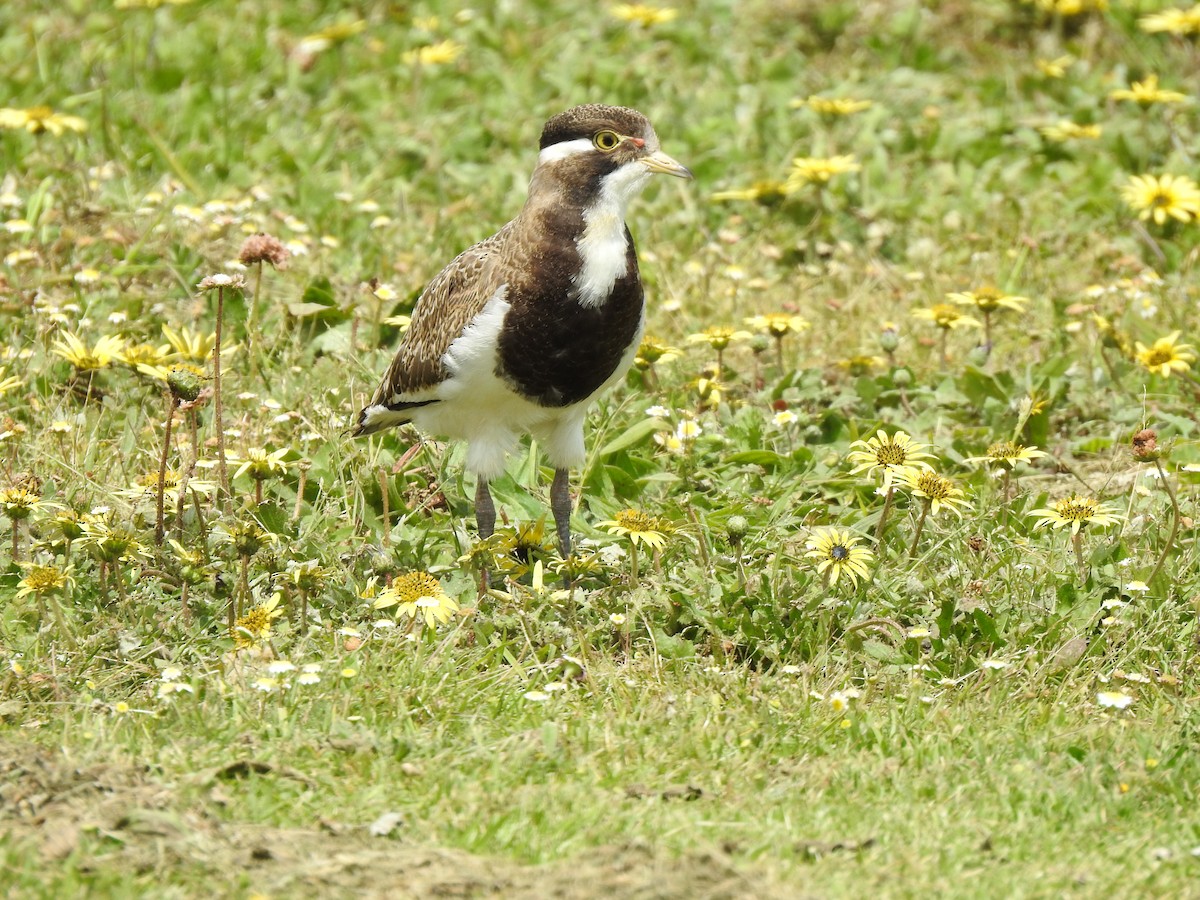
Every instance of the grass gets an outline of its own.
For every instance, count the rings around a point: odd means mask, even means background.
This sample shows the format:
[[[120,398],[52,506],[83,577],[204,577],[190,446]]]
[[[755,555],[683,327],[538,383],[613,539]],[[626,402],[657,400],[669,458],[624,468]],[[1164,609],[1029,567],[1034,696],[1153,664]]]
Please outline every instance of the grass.
[[[47,105],[87,127],[59,135],[0,130],[0,495],[10,559],[0,577],[1,878],[14,896],[364,893],[418,869],[468,895],[627,895],[635,872],[650,895],[1131,896],[1188,894],[1199,864],[1191,673],[1197,657],[1196,425],[1194,241],[1198,208],[1181,199],[1182,221],[1141,220],[1120,191],[1132,175],[1195,175],[1196,104],[1134,105],[1109,94],[1155,72],[1167,88],[1194,94],[1194,44],[1138,27],[1150,3],[1056,18],[1026,4],[707,3],[660,24],[630,25],[605,8],[543,1],[476,8],[201,2],[152,9],[18,0],[0,9],[0,94],[14,110]],[[342,433],[386,366],[417,293],[451,256],[511,218],[522,202],[541,122],[577,101],[637,106],[697,181],[653,185],[630,214],[649,297],[648,332],[673,351],[638,368],[593,411],[573,530],[585,541],[574,591],[561,593],[546,516],[550,471],[527,445],[492,488],[505,525],[492,545],[475,546],[463,448],[395,433],[354,443]],[[878,432],[910,434],[968,503],[930,514],[908,488],[880,496],[881,475],[850,456]],[[233,497],[222,500],[216,469],[197,467],[182,505],[166,491],[163,544],[155,543],[158,471],[216,459],[210,351],[219,296],[223,308],[222,403]],[[944,329],[911,313],[988,286],[1029,302],[990,315],[990,348],[977,327]],[[417,624],[380,596],[406,572],[430,572],[445,593],[446,623]],[[193,343],[204,394],[175,413],[169,440],[165,325]],[[834,526],[874,553],[859,581],[821,575],[809,543]],[[1037,513],[1077,493],[1113,515],[1081,530],[1037,526]],[[281,270],[236,269],[239,247],[256,230],[279,236],[293,254]],[[1008,439],[1046,452],[1003,475],[973,460]],[[845,171],[783,191],[796,158],[853,157]],[[631,507],[647,514],[656,550],[600,526]],[[847,116],[792,104],[813,95],[871,101]],[[1148,348],[1176,332],[1177,371],[1152,373]],[[444,64],[404,60],[447,39],[460,46]],[[246,289],[196,290],[215,273],[242,274]],[[505,576],[488,596],[475,590],[481,560]],[[1102,127],[1097,137],[1041,131],[1062,121]],[[747,319],[772,313],[790,322],[776,339]],[[1133,435],[1153,428],[1159,450],[1132,454]],[[719,349],[702,333],[713,327],[744,331]]]

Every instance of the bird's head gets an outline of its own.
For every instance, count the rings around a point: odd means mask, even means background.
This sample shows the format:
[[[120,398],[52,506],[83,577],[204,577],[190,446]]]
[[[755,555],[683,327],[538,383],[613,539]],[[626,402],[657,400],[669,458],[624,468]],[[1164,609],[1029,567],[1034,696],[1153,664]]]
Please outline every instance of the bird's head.
[[[553,117],[544,125],[539,146],[540,150],[534,185],[550,182],[580,206],[590,206],[595,197],[604,190],[619,202],[629,200],[639,192],[652,174],[659,173],[689,179],[693,177],[690,170],[663,152],[656,134],[648,119],[640,113],[628,108],[593,104],[574,107]]]

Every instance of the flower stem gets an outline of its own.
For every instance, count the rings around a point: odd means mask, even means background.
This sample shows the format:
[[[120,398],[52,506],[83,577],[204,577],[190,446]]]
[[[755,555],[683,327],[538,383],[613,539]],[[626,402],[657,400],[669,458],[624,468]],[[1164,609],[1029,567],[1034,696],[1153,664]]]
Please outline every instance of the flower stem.
[[[1169,535],[1160,555],[1150,575],[1146,580],[1146,584],[1151,584],[1160,572],[1174,544],[1178,531],[1180,519],[1180,511],[1176,494],[1168,476],[1159,459],[1155,459],[1155,464],[1160,475],[1160,479],[1170,498],[1173,516],[1171,529]]]
[[[161,546],[163,542],[165,533],[164,520],[164,505],[165,483],[169,451],[171,442],[173,418],[178,401],[173,392],[169,390],[166,392],[167,410],[164,431],[164,442],[159,464],[156,498],[156,517],[155,540],[156,546]]]
[[[224,508],[227,514],[230,510],[230,489],[226,458],[223,419],[221,360],[221,346],[224,305],[224,287],[218,287],[218,300],[213,355],[214,407],[214,426],[216,431],[219,479]]]
[[[1077,565],[1080,571],[1081,577],[1086,577],[1087,569],[1083,554],[1082,545],[1082,540],[1083,536],[1082,532],[1075,532],[1072,537],[1072,543],[1076,559]]]
[[[874,537],[876,545],[880,546],[885,526],[890,515],[894,500],[894,486],[889,485],[885,497],[885,504],[878,521]]]
[[[639,570],[637,544],[635,541],[630,541],[630,583],[631,587],[637,587],[639,583]]]
[[[926,500],[922,507],[918,520],[913,539],[908,554],[911,558],[916,556],[919,543],[922,535],[925,522],[931,506],[930,501]]]

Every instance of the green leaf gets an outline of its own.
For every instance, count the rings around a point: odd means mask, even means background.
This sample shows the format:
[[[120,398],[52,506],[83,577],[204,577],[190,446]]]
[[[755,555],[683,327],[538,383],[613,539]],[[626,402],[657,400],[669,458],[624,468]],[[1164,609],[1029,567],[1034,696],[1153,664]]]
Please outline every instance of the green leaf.
[[[669,429],[669,423],[657,418],[651,418],[639,421],[602,447],[598,452],[599,457],[603,458],[633,446],[639,443],[655,432]]]

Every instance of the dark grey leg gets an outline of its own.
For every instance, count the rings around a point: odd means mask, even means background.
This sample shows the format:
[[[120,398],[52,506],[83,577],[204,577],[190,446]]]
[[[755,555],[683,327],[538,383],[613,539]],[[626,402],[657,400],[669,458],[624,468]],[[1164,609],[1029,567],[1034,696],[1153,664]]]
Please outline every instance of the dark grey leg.
[[[564,560],[571,554],[570,516],[572,509],[572,501],[570,493],[569,470],[562,468],[556,469],[550,492],[551,508],[555,521],[559,543],[560,552]]]
[[[480,540],[485,540],[493,535],[496,518],[496,509],[486,479],[480,476],[478,480],[475,501],[475,507],[478,531]],[[490,575],[486,565],[480,573],[480,589],[481,595],[490,588]]]
[[[493,500],[490,493],[487,480],[480,476],[478,480],[475,501],[475,507],[479,536],[482,540],[492,536],[496,520],[496,512]]]

